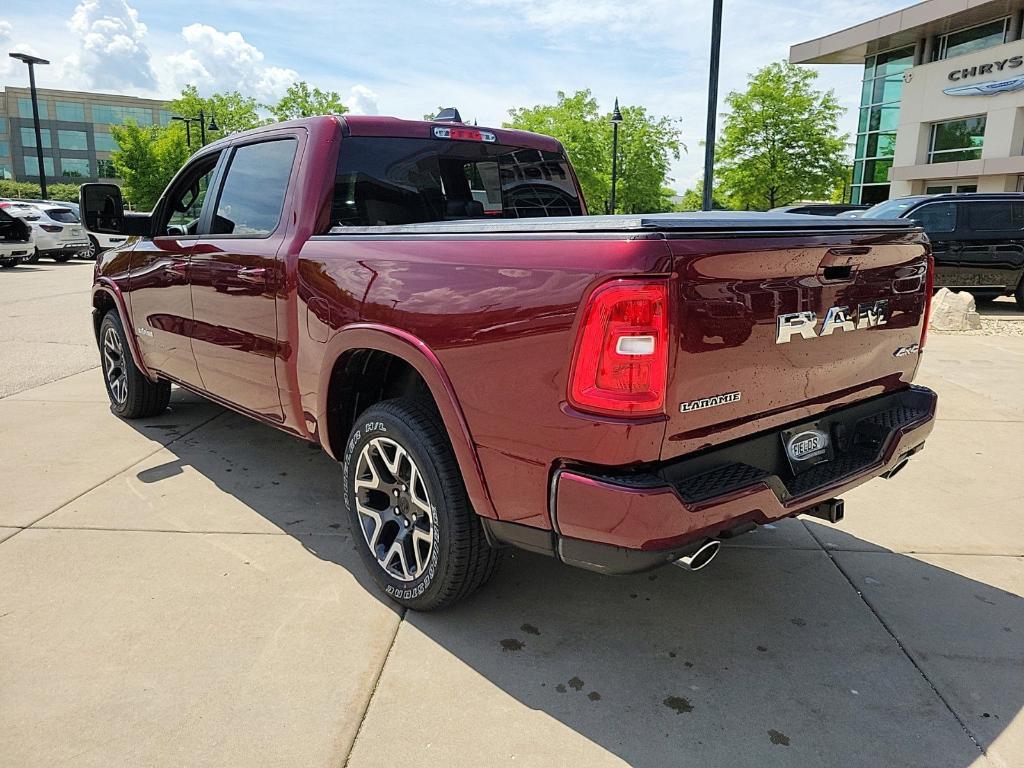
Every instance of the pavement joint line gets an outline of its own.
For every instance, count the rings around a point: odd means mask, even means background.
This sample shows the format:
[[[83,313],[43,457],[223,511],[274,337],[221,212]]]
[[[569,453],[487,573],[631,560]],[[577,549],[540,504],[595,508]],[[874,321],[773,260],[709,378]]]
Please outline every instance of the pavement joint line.
[[[97,363],[84,369],[67,374],[35,386],[9,393],[1,397],[0,400],[5,400],[16,395],[26,392],[30,392],[34,390],[48,385],[80,374],[100,367]],[[52,402],[47,400],[40,401],[25,401],[28,402]],[[51,401],[54,402],[81,402],[79,401]]]
[[[823,547],[824,551],[834,566],[847,582],[878,622],[889,635],[906,658],[910,662],[930,688],[938,699],[945,707],[960,726],[965,734],[984,757],[989,758],[988,753],[947,699],[930,679],[889,625],[882,617],[864,594],[856,585],[852,577],[845,571],[834,557],[829,549]],[[814,532],[808,527],[809,532],[814,536]]]
[[[397,641],[397,637],[406,615],[407,609],[402,608],[397,625],[386,655],[373,681],[372,688],[360,715],[356,731],[349,746],[342,768],[348,768],[349,763],[360,735],[370,707],[375,696],[385,667],[392,654]]]
[[[97,488],[138,464],[153,456],[157,453],[218,418],[225,415],[228,411],[221,411],[184,432],[165,444],[161,444],[154,450],[124,466],[98,482],[74,496],[30,523],[27,527],[31,527],[76,501]]]
[[[30,527],[37,530],[72,531],[85,531],[127,533],[149,533],[199,535],[229,535],[252,536],[289,536],[295,538],[319,536],[344,538],[348,537],[348,533],[339,531],[323,532],[299,531],[291,532],[283,530],[275,531],[244,531],[222,530],[190,530],[146,528],[118,528],[98,526],[76,526],[42,525],[34,524]]]

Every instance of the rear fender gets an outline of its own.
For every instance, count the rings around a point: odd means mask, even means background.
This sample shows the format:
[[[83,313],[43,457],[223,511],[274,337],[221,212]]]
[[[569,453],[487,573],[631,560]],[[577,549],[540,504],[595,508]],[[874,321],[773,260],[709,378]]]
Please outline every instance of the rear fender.
[[[391,354],[410,364],[420,375],[428,386],[446,428],[470,499],[476,512],[485,517],[496,518],[496,514],[467,422],[458,401],[452,384],[439,359],[423,341],[411,334],[389,326],[367,323],[358,323],[343,328],[328,342],[319,381],[317,419],[322,447],[338,461],[343,458],[333,454],[328,415],[328,397],[332,372],[335,364],[346,352],[356,349],[372,349]]]

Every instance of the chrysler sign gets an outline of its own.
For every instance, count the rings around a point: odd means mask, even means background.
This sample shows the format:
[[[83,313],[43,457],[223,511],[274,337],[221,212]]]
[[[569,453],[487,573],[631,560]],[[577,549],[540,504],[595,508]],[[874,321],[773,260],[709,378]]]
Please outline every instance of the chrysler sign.
[[[997,80],[991,80],[978,83],[959,85],[944,89],[943,93],[954,96],[982,96],[1016,91],[1024,89],[1024,74]],[[948,75],[949,81],[960,82],[969,78],[1000,73],[1009,74],[1008,70],[1012,70],[1024,66],[1024,56],[1017,55],[1004,59],[980,65],[953,70]]]

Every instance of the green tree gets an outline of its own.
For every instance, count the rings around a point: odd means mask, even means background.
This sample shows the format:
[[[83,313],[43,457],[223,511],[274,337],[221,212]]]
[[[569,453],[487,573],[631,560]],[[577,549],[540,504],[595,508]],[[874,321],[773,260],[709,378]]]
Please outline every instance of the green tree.
[[[609,113],[600,113],[596,100],[588,89],[569,95],[558,91],[556,104],[512,109],[504,126],[553,136],[562,143],[574,167],[591,213],[603,213],[611,191],[612,130]],[[623,107],[623,121],[619,129],[619,159],[616,206],[619,211],[642,212],[669,210],[670,193],[666,188],[670,162],[683,150],[676,122],[668,118],[650,116],[643,107]]]
[[[198,119],[201,111],[208,124],[212,117],[218,126],[219,132],[206,132],[207,143],[229,134],[254,128],[266,122],[259,115],[260,106],[254,98],[244,96],[237,91],[215,93],[208,97],[201,97],[194,85],[188,85],[182,91],[180,96],[166,105],[172,115]],[[201,134],[198,124],[193,124],[191,132],[192,147],[198,148],[201,142]]]
[[[151,210],[167,185],[189,156],[184,127],[179,122],[166,126],[139,126],[131,121],[122,126],[111,126],[111,131],[120,148],[110,156],[118,178],[122,179],[124,196],[136,209]]]
[[[348,108],[342,104],[340,95],[333,91],[323,91],[316,87],[311,88],[306,81],[299,81],[291,85],[279,101],[273,105],[264,105],[265,109],[269,110],[275,121],[281,121],[304,117],[332,114],[340,115],[348,112]]]
[[[682,196],[682,200],[676,204],[675,209],[682,212],[691,211],[700,211],[703,207],[703,181],[698,181],[694,187],[686,190]],[[712,197],[712,209],[717,210],[725,210],[729,208],[722,200],[717,191],[713,190]]]
[[[716,149],[717,161],[716,173],[721,191],[735,208],[762,210],[787,204],[800,199],[830,199],[837,184],[841,184],[846,136],[838,133],[837,120],[843,111],[832,90],[822,93],[812,87],[818,73],[784,62],[767,65],[752,76],[745,92],[731,92],[726,99],[729,111],[724,120],[722,134]]]

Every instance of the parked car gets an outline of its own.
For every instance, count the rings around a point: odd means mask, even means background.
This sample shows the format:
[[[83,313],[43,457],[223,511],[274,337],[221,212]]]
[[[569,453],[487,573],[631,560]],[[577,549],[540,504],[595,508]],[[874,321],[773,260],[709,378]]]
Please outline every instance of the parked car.
[[[31,226],[34,235],[35,251],[28,261],[34,263],[41,257],[49,257],[58,262],[66,262],[79,253],[89,253],[89,241],[76,214],[69,208],[29,202],[8,200],[0,202],[0,206],[10,214],[21,218]]]
[[[923,227],[931,240],[936,269],[935,286],[971,292],[979,301],[991,300],[1003,295],[1014,295],[1018,305],[1024,310],[1024,193],[948,193],[936,195],[921,195],[898,198],[877,204],[862,214],[864,219],[889,219],[898,217],[915,221]]]
[[[34,251],[32,228],[28,223],[0,208],[0,267],[13,267],[31,257]]]
[[[150,215],[125,212],[118,186],[87,183],[81,190],[82,213],[91,230],[132,236],[127,243],[98,257],[93,290],[94,326],[112,413],[125,418],[152,417],[168,406],[172,382],[321,447],[342,464],[343,503],[361,557],[384,593],[406,607],[424,610],[451,604],[489,580],[504,546],[514,545],[602,573],[636,572],[669,563],[694,571],[711,563],[723,539],[799,513],[837,521],[844,515],[840,494],[874,477],[892,477],[920,450],[932,428],[937,395],[912,383],[924,344],[932,275],[927,239],[913,222],[734,212],[589,217],[565,149],[551,137],[512,130],[368,116],[319,116],[227,136],[200,149],[175,177]],[[543,180],[543,199],[520,201],[521,178]],[[480,183],[500,205],[500,218],[473,197]]]
[[[84,258],[95,259],[98,254],[124,242],[127,238],[123,236],[86,232],[89,243],[88,249],[76,251],[74,255]],[[64,213],[61,218],[69,219],[68,223],[80,223],[79,204],[68,202],[44,200],[26,200],[21,202],[29,203],[36,208],[45,210],[56,207],[68,209],[74,214],[74,222],[70,220]]]
[[[828,216],[846,215],[850,217],[856,216],[859,211],[866,210],[869,206],[865,205],[832,203],[804,203],[773,208],[768,212],[775,213],[789,213]]]

